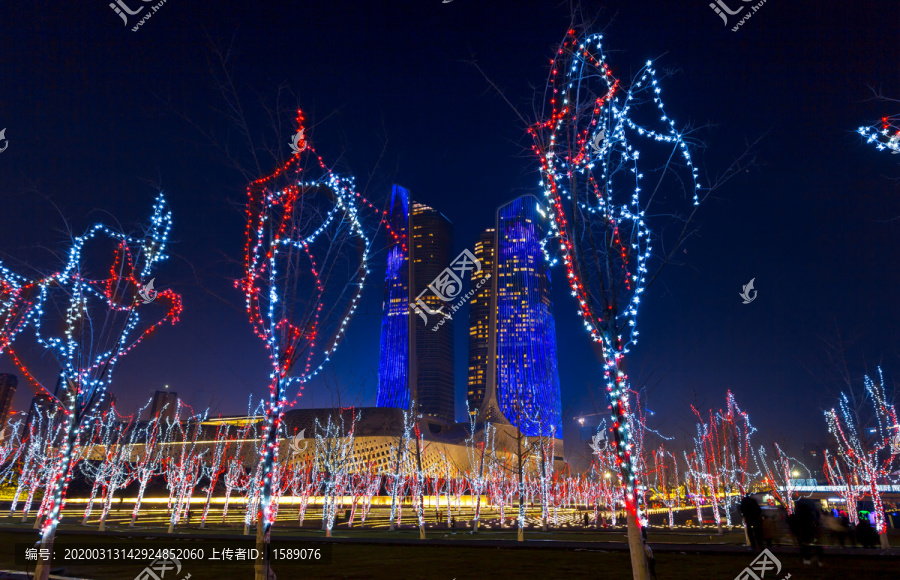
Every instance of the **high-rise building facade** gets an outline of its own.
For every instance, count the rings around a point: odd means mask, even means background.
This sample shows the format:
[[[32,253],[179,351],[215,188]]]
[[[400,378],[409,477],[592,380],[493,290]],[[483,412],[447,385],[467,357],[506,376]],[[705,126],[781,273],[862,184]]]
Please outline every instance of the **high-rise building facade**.
[[[390,212],[388,220],[390,241],[388,250],[381,334],[377,402],[377,407],[409,409],[410,397],[410,310],[409,306],[410,272],[408,234],[409,216],[409,193],[403,188],[394,184],[392,191]]]
[[[453,422],[454,416],[453,319],[447,319],[439,328],[433,329],[434,321],[429,322],[413,314],[409,307],[410,301],[422,300],[430,310],[439,310],[445,305],[439,297],[427,291],[428,287],[452,262],[452,224],[444,215],[429,206],[411,201],[408,190],[396,185],[392,189],[391,213],[389,217],[393,238],[389,247],[382,325],[377,406],[407,409],[412,398],[417,401],[418,410],[424,416]]]
[[[51,416],[56,416],[59,410],[59,406],[56,401],[56,398],[48,392],[42,392],[35,395],[32,400],[28,411],[21,435],[22,438],[26,437],[31,431],[32,423],[37,429],[47,425],[47,419]]]
[[[178,403],[178,397],[177,392],[166,390],[156,390],[153,396],[150,409],[150,418],[159,417],[160,420],[168,419],[169,420],[175,420]]]
[[[12,374],[0,374],[0,429],[4,429],[8,423],[12,402],[17,388],[18,380],[16,375]]]
[[[547,220],[539,201],[534,196],[526,195],[498,208],[496,219],[492,311],[496,314],[488,334],[489,356],[495,363],[489,365],[485,396],[482,406],[482,416],[487,420],[495,420],[497,412],[529,436],[548,435],[554,430],[557,438],[561,438],[561,410],[555,326],[550,288],[549,268],[541,244],[546,234]]]
[[[468,343],[467,400],[469,413],[474,414],[481,408],[486,390],[488,377],[490,321],[493,302],[493,284],[481,281],[494,273],[494,247],[496,231],[493,227],[483,231],[475,245],[474,255],[481,264],[481,270],[472,272],[472,288],[477,289],[469,304],[470,308],[469,313],[470,318]]]

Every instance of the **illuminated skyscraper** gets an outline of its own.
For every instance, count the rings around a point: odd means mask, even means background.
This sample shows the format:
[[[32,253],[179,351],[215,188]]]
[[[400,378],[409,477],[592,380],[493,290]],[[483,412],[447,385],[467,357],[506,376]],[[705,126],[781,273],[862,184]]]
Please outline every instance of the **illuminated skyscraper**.
[[[554,427],[557,439],[562,437],[560,399],[555,326],[550,289],[549,268],[540,245],[546,234],[547,222],[539,201],[533,196],[527,194],[499,208],[496,217],[495,260],[493,287],[493,311],[497,314],[489,333],[489,355],[496,363],[489,366],[485,398],[482,404],[482,416],[487,420],[496,420],[497,412],[529,436],[548,435]]]
[[[0,374],[0,429],[5,428],[8,422],[12,401],[16,391],[18,382],[16,374]]]
[[[178,402],[177,392],[166,390],[155,390],[150,409],[150,418],[159,417],[160,420],[167,419],[171,421],[175,419]]]
[[[434,331],[435,320],[427,321],[411,312],[409,306],[452,262],[452,224],[443,214],[428,206],[410,201],[409,191],[394,184],[389,221],[393,238],[389,247],[381,338],[377,406],[407,409],[411,398],[416,399],[419,412],[424,416],[454,421],[453,321],[451,317]],[[431,292],[425,292],[420,299],[433,311],[446,305]]]
[[[488,228],[481,234],[475,246],[474,256],[481,262],[482,270],[472,272],[472,288],[478,288],[470,303],[470,318],[469,331],[467,400],[470,413],[476,413],[482,405],[487,385],[488,375],[490,320],[491,309],[493,305],[493,285],[486,282],[479,287],[480,281],[494,273],[494,247],[496,232],[495,228]]]
[[[409,199],[407,190],[394,184],[392,192],[388,234],[391,238],[388,251],[380,347],[379,380],[376,405],[380,407],[408,409],[410,398],[409,363],[410,336],[409,325],[409,262],[408,241]]]

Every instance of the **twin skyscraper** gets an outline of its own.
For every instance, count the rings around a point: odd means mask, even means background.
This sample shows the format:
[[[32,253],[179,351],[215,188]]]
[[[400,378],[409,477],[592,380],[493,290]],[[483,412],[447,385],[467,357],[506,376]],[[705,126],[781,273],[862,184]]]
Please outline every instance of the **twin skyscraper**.
[[[469,412],[478,414],[478,420],[516,425],[528,436],[562,436],[556,337],[548,263],[543,248],[549,224],[542,205],[535,196],[525,195],[502,206],[496,212],[495,227],[484,230],[472,251],[453,253],[451,222],[437,210],[411,200],[409,191],[397,185],[392,188],[384,306],[381,335],[377,407],[409,409],[411,399],[417,401],[418,412],[436,429],[455,423],[454,390],[454,317],[462,317],[459,308],[467,299],[469,304],[469,339],[467,393]]]

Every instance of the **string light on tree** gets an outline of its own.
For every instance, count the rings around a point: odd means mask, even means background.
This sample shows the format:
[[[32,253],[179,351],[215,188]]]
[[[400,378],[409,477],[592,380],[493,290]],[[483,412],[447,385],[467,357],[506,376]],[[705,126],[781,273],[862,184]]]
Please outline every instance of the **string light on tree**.
[[[880,123],[872,126],[862,126],[858,128],[858,133],[865,138],[867,144],[873,144],[878,151],[888,150],[895,154],[900,154],[900,115],[888,117],[883,117]]]
[[[654,202],[679,197],[659,193],[662,187],[684,188],[689,205],[699,206],[701,189],[687,139],[665,111],[653,63],[648,60],[628,86],[615,77],[604,53],[601,34],[581,34],[571,29],[552,61],[542,119],[529,129],[541,169],[541,185],[550,210],[551,225],[566,271],[566,275],[586,332],[603,348],[605,377],[612,420],[612,445],[629,515],[635,522],[635,530],[629,532],[629,541],[636,577],[646,577],[646,563],[638,570],[644,552],[640,542],[637,491],[640,482],[636,468],[624,358],[638,338],[637,313],[648,279],[655,235],[650,226],[651,216],[678,213],[653,211]],[[645,187],[645,177],[655,174],[658,179]],[[670,182],[663,183],[667,176],[677,177]]]

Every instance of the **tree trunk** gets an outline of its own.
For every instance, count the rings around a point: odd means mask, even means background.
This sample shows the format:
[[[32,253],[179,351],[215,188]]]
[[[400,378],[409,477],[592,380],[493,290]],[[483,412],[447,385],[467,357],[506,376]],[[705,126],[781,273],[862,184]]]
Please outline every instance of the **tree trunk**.
[[[626,509],[626,515],[629,549],[633,574],[633,580],[649,580],[649,569],[639,526],[636,517],[631,509]]]
[[[265,556],[266,543],[266,532],[264,523],[262,510],[259,510],[257,518],[256,547],[258,551],[258,555],[254,565],[254,572],[255,570],[254,580],[266,580],[269,576],[267,564]]]
[[[37,563],[33,577],[34,580],[49,580],[50,569],[52,564],[52,559],[45,561],[41,559]],[[48,549],[50,554],[52,555],[56,529],[54,526],[43,539],[40,546],[40,549]]]
[[[270,388],[270,398],[266,407],[266,418],[263,455],[260,459],[262,463],[262,470],[260,474],[262,485],[256,507],[257,511],[257,550],[268,536],[271,525],[269,519],[269,512],[270,504],[273,493],[275,466],[277,459],[278,437],[278,431],[283,410],[281,398],[285,388],[281,378],[276,378],[274,383]],[[269,575],[264,560],[257,559],[255,565],[255,580],[265,580]],[[248,523],[245,517],[245,535],[249,535]]]
[[[65,439],[59,458],[59,464],[54,475],[55,479],[47,488],[46,494],[50,496],[47,513],[37,515],[36,524],[40,521],[41,515],[46,519],[42,529],[41,547],[50,550],[51,558],[45,561],[39,560],[34,576],[34,580],[48,580],[50,569],[52,565],[52,548],[58,523],[61,518],[61,506],[64,502],[72,467],[72,459],[71,455],[74,449],[80,421],[76,420],[74,411],[67,416],[65,427]]]

